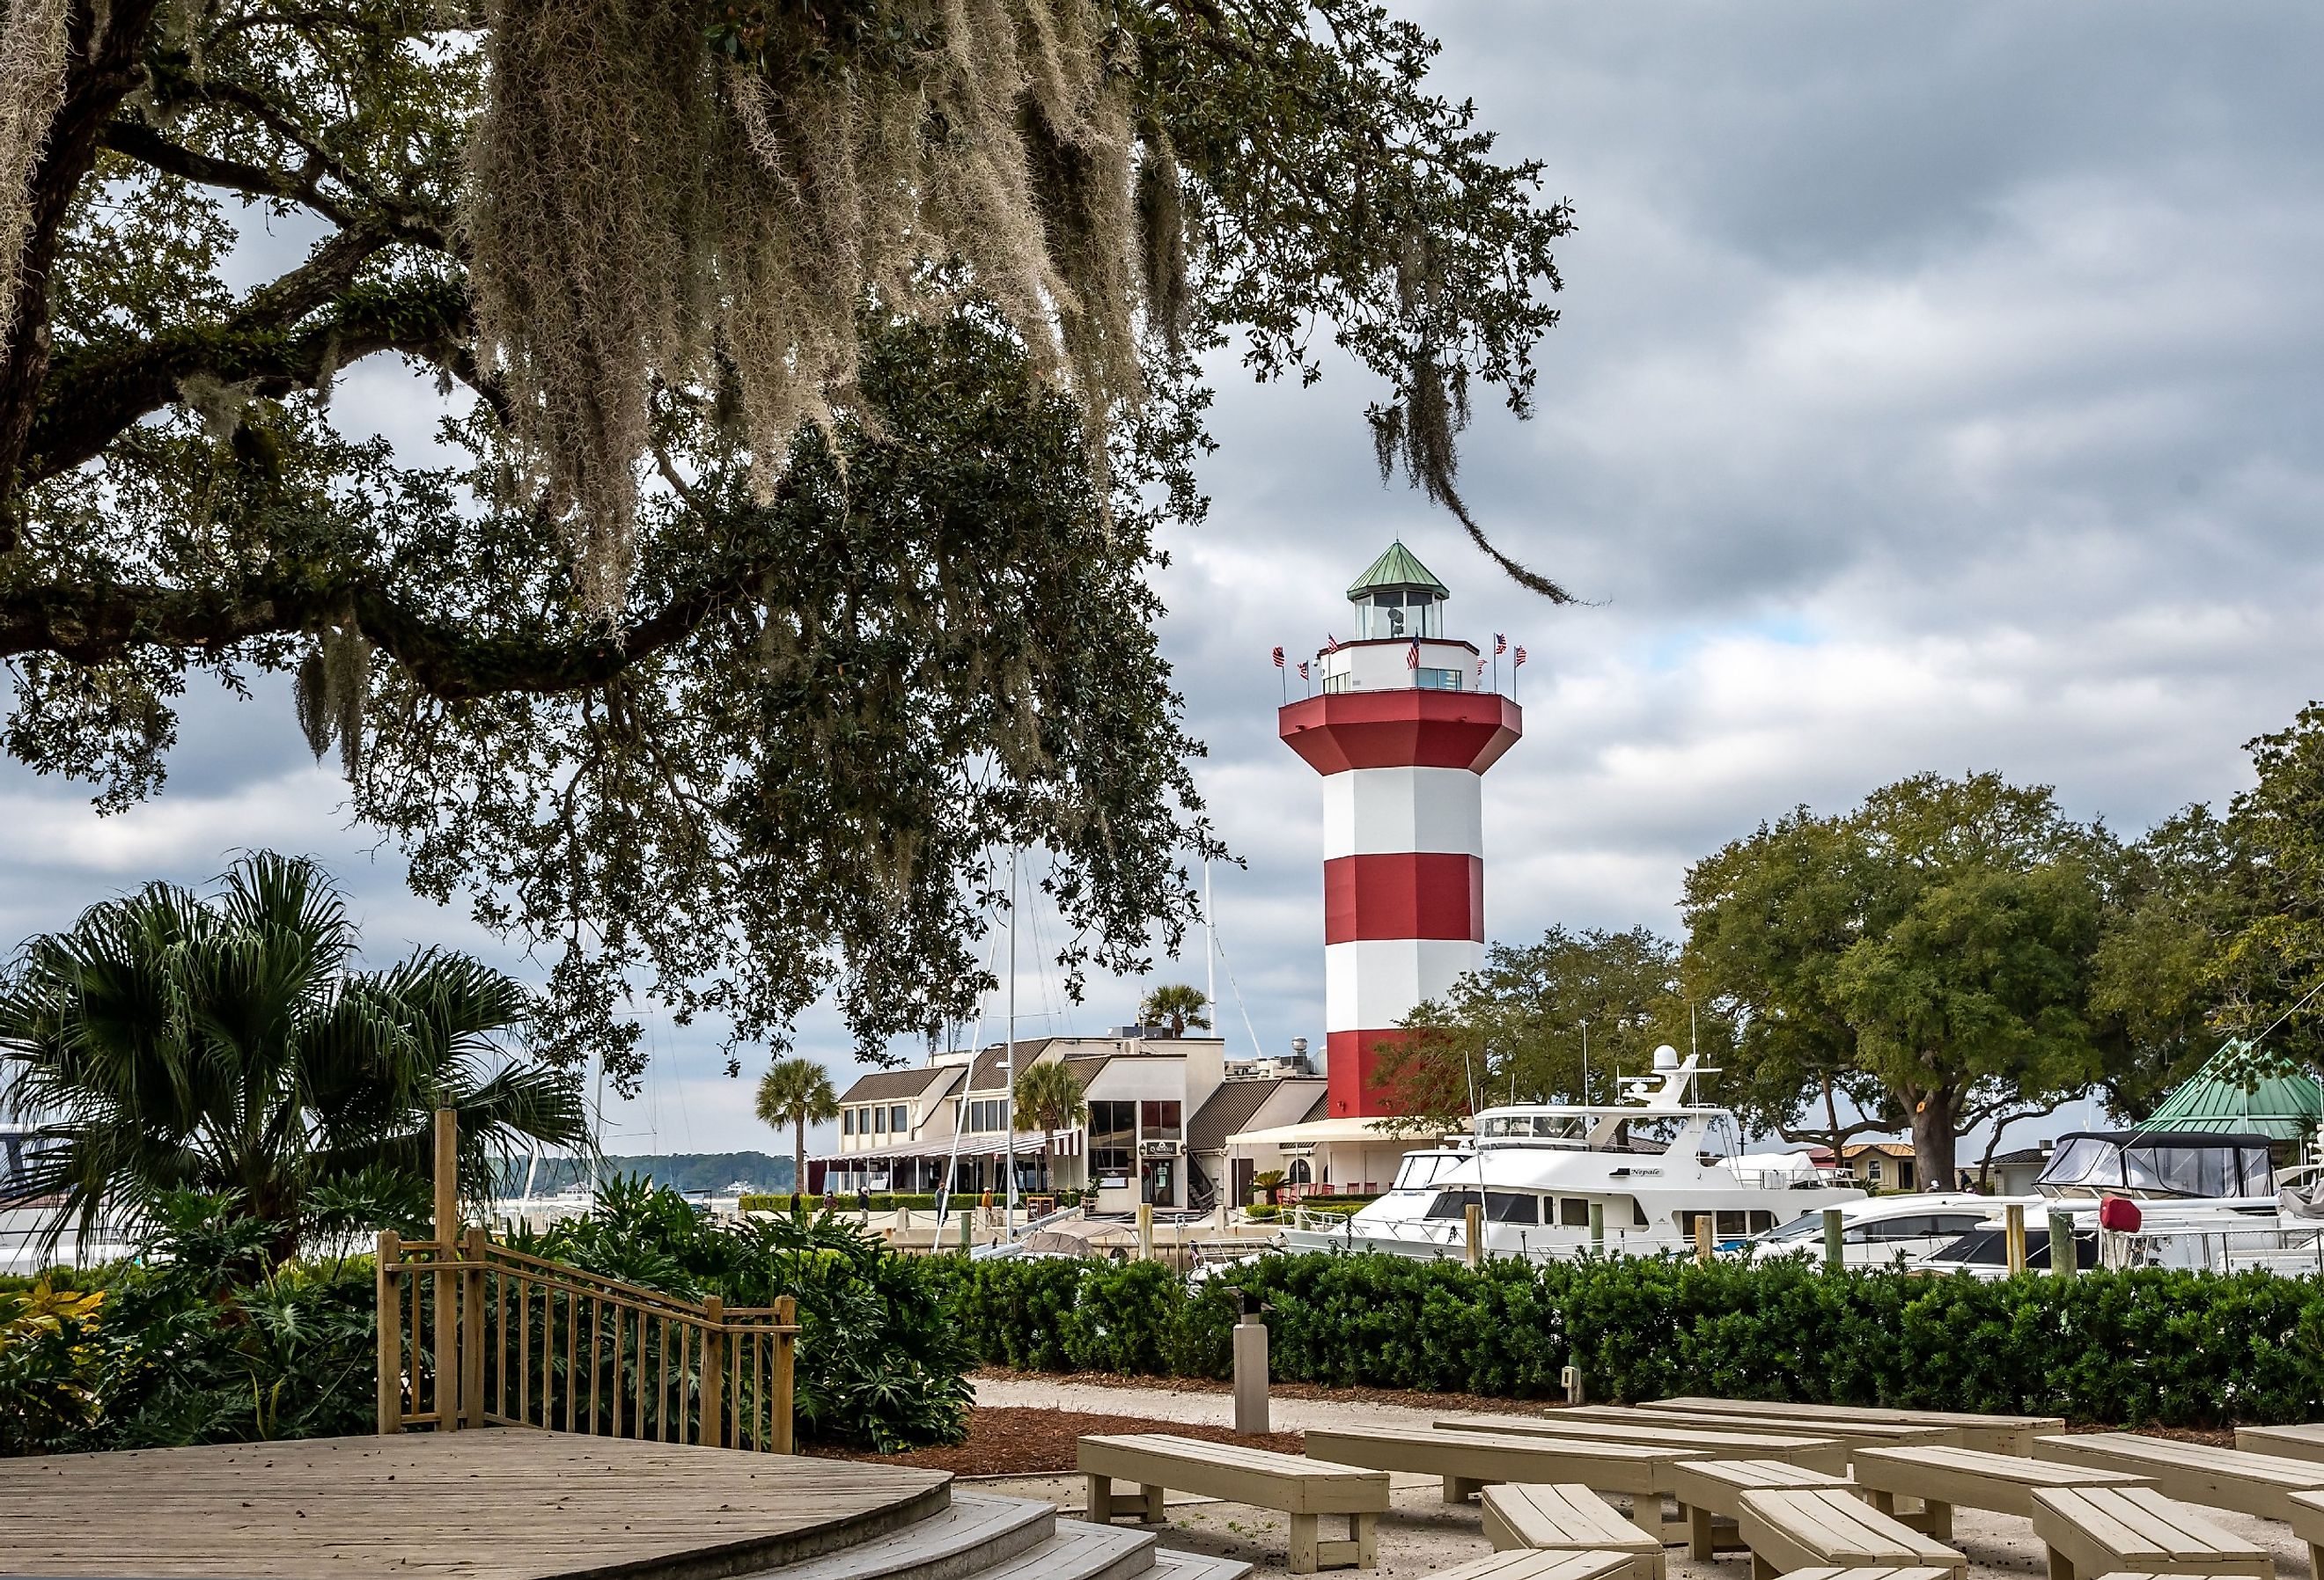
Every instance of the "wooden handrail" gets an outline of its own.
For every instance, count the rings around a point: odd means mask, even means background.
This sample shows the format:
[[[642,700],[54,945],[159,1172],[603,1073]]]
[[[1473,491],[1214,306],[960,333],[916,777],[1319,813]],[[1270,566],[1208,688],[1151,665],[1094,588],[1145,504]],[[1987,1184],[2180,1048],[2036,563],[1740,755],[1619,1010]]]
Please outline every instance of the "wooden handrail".
[[[434,1238],[410,1241],[387,1231],[377,1241],[377,1423],[382,1435],[422,1426],[444,1431],[500,1424],[781,1453],[793,1452],[797,1307],[789,1296],[769,1307],[728,1307],[718,1296],[696,1302],[516,1250],[456,1221],[456,1136],[448,1110],[437,1116]]]

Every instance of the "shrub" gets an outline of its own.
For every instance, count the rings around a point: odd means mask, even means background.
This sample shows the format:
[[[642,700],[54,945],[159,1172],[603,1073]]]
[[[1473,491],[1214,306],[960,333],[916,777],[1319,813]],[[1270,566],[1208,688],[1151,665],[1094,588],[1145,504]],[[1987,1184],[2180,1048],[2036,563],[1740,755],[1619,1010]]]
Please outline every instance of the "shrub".
[[[1247,1221],[1262,1223],[1277,1221],[1281,1210],[1272,1204],[1249,1206],[1245,1211]]]
[[[1612,1258],[1548,1263],[1496,1261],[1480,1269],[1378,1254],[1323,1252],[1261,1257],[1193,1292],[1150,1264],[1040,1260],[940,1262],[960,1334],[985,1363],[1042,1371],[1098,1370],[1212,1378],[1230,1374],[1231,1281],[1270,1304],[1270,1366],[1279,1380],[1536,1398],[1559,1396],[1562,1368],[1578,1364],[1591,1397],[1630,1400],[1684,1392],[1843,1404],[2056,1414],[2086,1420],[2190,1426],[2310,1420],[2324,1413],[2324,1285],[2259,1272],[2220,1275],[2154,1269],[1990,1282],[1866,1269],[1829,1274],[1805,1258],[1752,1262]]]
[[[759,1217],[727,1225],[709,1220],[677,1194],[632,1179],[604,1185],[591,1213],[511,1240],[521,1250],[689,1299],[717,1294],[732,1306],[765,1306],[786,1295],[797,1298],[802,1335],[797,1352],[797,1411],[800,1439],[893,1452],[964,1438],[973,1352],[944,1307],[944,1259],[903,1255],[862,1233],[843,1214]]]

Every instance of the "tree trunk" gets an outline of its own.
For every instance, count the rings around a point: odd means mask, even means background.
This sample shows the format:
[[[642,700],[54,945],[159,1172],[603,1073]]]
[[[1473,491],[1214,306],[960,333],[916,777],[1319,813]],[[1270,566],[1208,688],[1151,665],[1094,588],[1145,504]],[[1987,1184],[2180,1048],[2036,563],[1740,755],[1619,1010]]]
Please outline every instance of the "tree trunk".
[[[795,1114],[794,1188],[794,1210],[803,1204],[807,1189],[806,1165],[806,1116],[803,1112]]]
[[[1830,1070],[1821,1071],[1821,1087],[1829,1130],[1829,1141],[1835,1165],[1839,1163],[1842,1139],[1841,1127],[1838,1118],[1833,1082]]]
[[[1949,1088],[1938,1088],[1924,1094],[1912,1110],[1911,1127],[1917,1174],[1916,1189],[1949,1190],[1954,1188],[1956,1175],[1955,1094]]]

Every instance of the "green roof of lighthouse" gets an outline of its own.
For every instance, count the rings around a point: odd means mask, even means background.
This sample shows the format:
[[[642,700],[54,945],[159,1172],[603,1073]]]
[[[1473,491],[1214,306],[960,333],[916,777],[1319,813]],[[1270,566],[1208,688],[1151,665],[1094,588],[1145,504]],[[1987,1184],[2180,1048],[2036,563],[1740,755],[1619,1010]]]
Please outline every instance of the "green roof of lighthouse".
[[[1449,598],[1449,590],[1397,540],[1389,546],[1348,589],[1347,596],[1352,602],[1372,589],[1392,587],[1416,587],[1431,591],[1441,598]]]

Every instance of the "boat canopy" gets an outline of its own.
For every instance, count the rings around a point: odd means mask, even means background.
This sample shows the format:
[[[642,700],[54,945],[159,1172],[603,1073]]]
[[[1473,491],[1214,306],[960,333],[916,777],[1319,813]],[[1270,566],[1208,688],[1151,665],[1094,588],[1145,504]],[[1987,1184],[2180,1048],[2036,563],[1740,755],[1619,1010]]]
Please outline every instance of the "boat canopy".
[[[2058,1139],[2050,1161],[2035,1182],[2035,1189],[2044,1195],[2091,1194],[2109,1190],[2151,1196],[2207,1198],[2267,1196],[2275,1191],[2267,1136],[2255,1133],[2212,1133],[2157,1131],[2069,1132]]]

